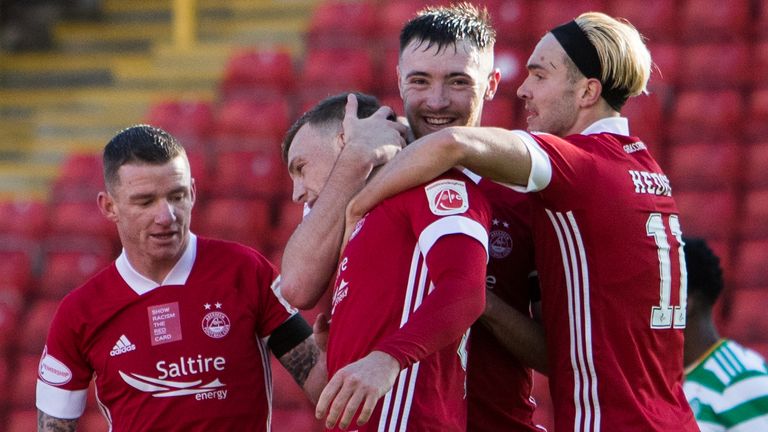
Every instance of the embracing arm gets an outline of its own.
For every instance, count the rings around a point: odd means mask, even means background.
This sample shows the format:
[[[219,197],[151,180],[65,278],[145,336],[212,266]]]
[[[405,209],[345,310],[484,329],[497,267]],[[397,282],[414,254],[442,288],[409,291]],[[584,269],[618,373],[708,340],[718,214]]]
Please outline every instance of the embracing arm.
[[[547,374],[546,342],[543,328],[540,323],[512,307],[492,292],[486,291],[486,307],[480,322],[489,329],[502,346],[526,366],[531,367],[541,373]]]
[[[347,214],[356,221],[377,203],[397,193],[433,179],[454,166],[463,166],[483,177],[503,183],[519,185],[526,185],[531,171],[531,158],[519,131],[513,131],[497,128],[475,127],[450,127],[425,136],[409,145],[379,171],[350,203]]]
[[[78,420],[79,419],[64,419],[53,417],[38,409],[38,419],[37,432],[75,432]]]
[[[313,308],[327,288],[338,261],[345,225],[345,210],[350,199],[362,188],[373,168],[390,159],[404,144],[405,126],[387,119],[393,114],[390,108],[382,107],[370,117],[362,119],[356,118],[357,102],[354,96],[349,95],[343,124],[344,136],[344,146],[324,186],[310,212],[291,236],[284,250],[282,261],[281,294],[291,304],[302,309]]]
[[[303,390],[312,403],[316,403],[321,392],[327,381],[327,371],[325,359],[325,334],[328,325],[315,323],[314,335],[305,321],[298,313],[275,330],[269,338],[268,345],[284,368],[289,372],[296,382]]]

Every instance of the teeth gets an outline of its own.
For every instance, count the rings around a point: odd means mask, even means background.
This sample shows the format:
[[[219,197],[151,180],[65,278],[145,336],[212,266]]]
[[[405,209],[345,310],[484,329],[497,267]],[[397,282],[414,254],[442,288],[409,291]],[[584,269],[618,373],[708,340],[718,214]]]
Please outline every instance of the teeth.
[[[442,119],[434,118],[425,118],[425,121],[430,124],[435,125],[443,125],[451,122],[453,120],[449,119],[441,118]]]

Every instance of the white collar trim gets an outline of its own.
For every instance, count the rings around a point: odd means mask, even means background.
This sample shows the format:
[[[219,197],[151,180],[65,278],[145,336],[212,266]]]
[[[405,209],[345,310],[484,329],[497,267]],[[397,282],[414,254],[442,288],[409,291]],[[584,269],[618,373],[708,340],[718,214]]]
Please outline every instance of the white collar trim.
[[[612,133],[625,136],[629,136],[629,127],[627,118],[623,117],[608,117],[599,120],[588,126],[585,130],[581,132],[581,135],[586,135],[602,133]]]
[[[118,273],[137,295],[142,295],[158,287],[168,285],[181,285],[185,284],[190,274],[195,261],[197,248],[197,238],[194,234],[190,232],[189,242],[184,252],[176,264],[163,281],[159,284],[149,279],[138,272],[129,262],[126,253],[124,249],[115,262]]]

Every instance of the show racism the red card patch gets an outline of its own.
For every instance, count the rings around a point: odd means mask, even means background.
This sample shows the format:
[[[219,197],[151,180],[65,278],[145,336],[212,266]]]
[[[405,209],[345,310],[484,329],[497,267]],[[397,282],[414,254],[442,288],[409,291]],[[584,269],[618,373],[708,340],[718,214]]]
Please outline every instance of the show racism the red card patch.
[[[153,346],[176,341],[182,340],[179,307],[178,302],[174,302],[160,305],[155,305],[148,307],[148,313],[150,333],[150,339]]]

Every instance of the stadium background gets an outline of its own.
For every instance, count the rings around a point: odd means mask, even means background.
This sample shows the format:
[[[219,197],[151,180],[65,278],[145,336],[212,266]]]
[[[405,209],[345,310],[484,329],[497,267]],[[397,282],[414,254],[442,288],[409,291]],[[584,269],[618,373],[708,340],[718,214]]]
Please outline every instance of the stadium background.
[[[98,151],[120,128],[146,121],[175,133],[187,147],[199,190],[192,227],[196,233],[237,240],[261,250],[278,265],[283,245],[300,218],[301,208],[290,201],[290,182],[280,158],[279,141],[293,118],[325,95],[353,89],[374,93],[402,114],[396,83],[397,40],[400,27],[425,1],[257,0],[98,0],[0,1],[0,319],[0,430],[15,432],[35,429],[34,393],[37,363],[57,300],[118,254],[116,231],[96,210],[95,195],[102,183]],[[547,29],[591,9],[629,18],[646,37],[656,64],[649,95],[630,102],[623,112],[630,119],[633,132],[643,138],[671,179],[685,234],[706,237],[723,260],[727,287],[717,315],[720,332],[768,355],[768,100],[768,2],[757,0],[546,0],[477,1],[490,9],[498,32],[496,60],[504,75],[498,96],[486,105],[483,124],[524,128],[524,113],[514,91],[525,76],[524,63],[537,40]],[[273,431],[319,430],[307,401],[285,371],[276,366]],[[106,427],[92,394],[79,431],[105,431]],[[552,424],[545,378],[536,377],[541,422]]]

